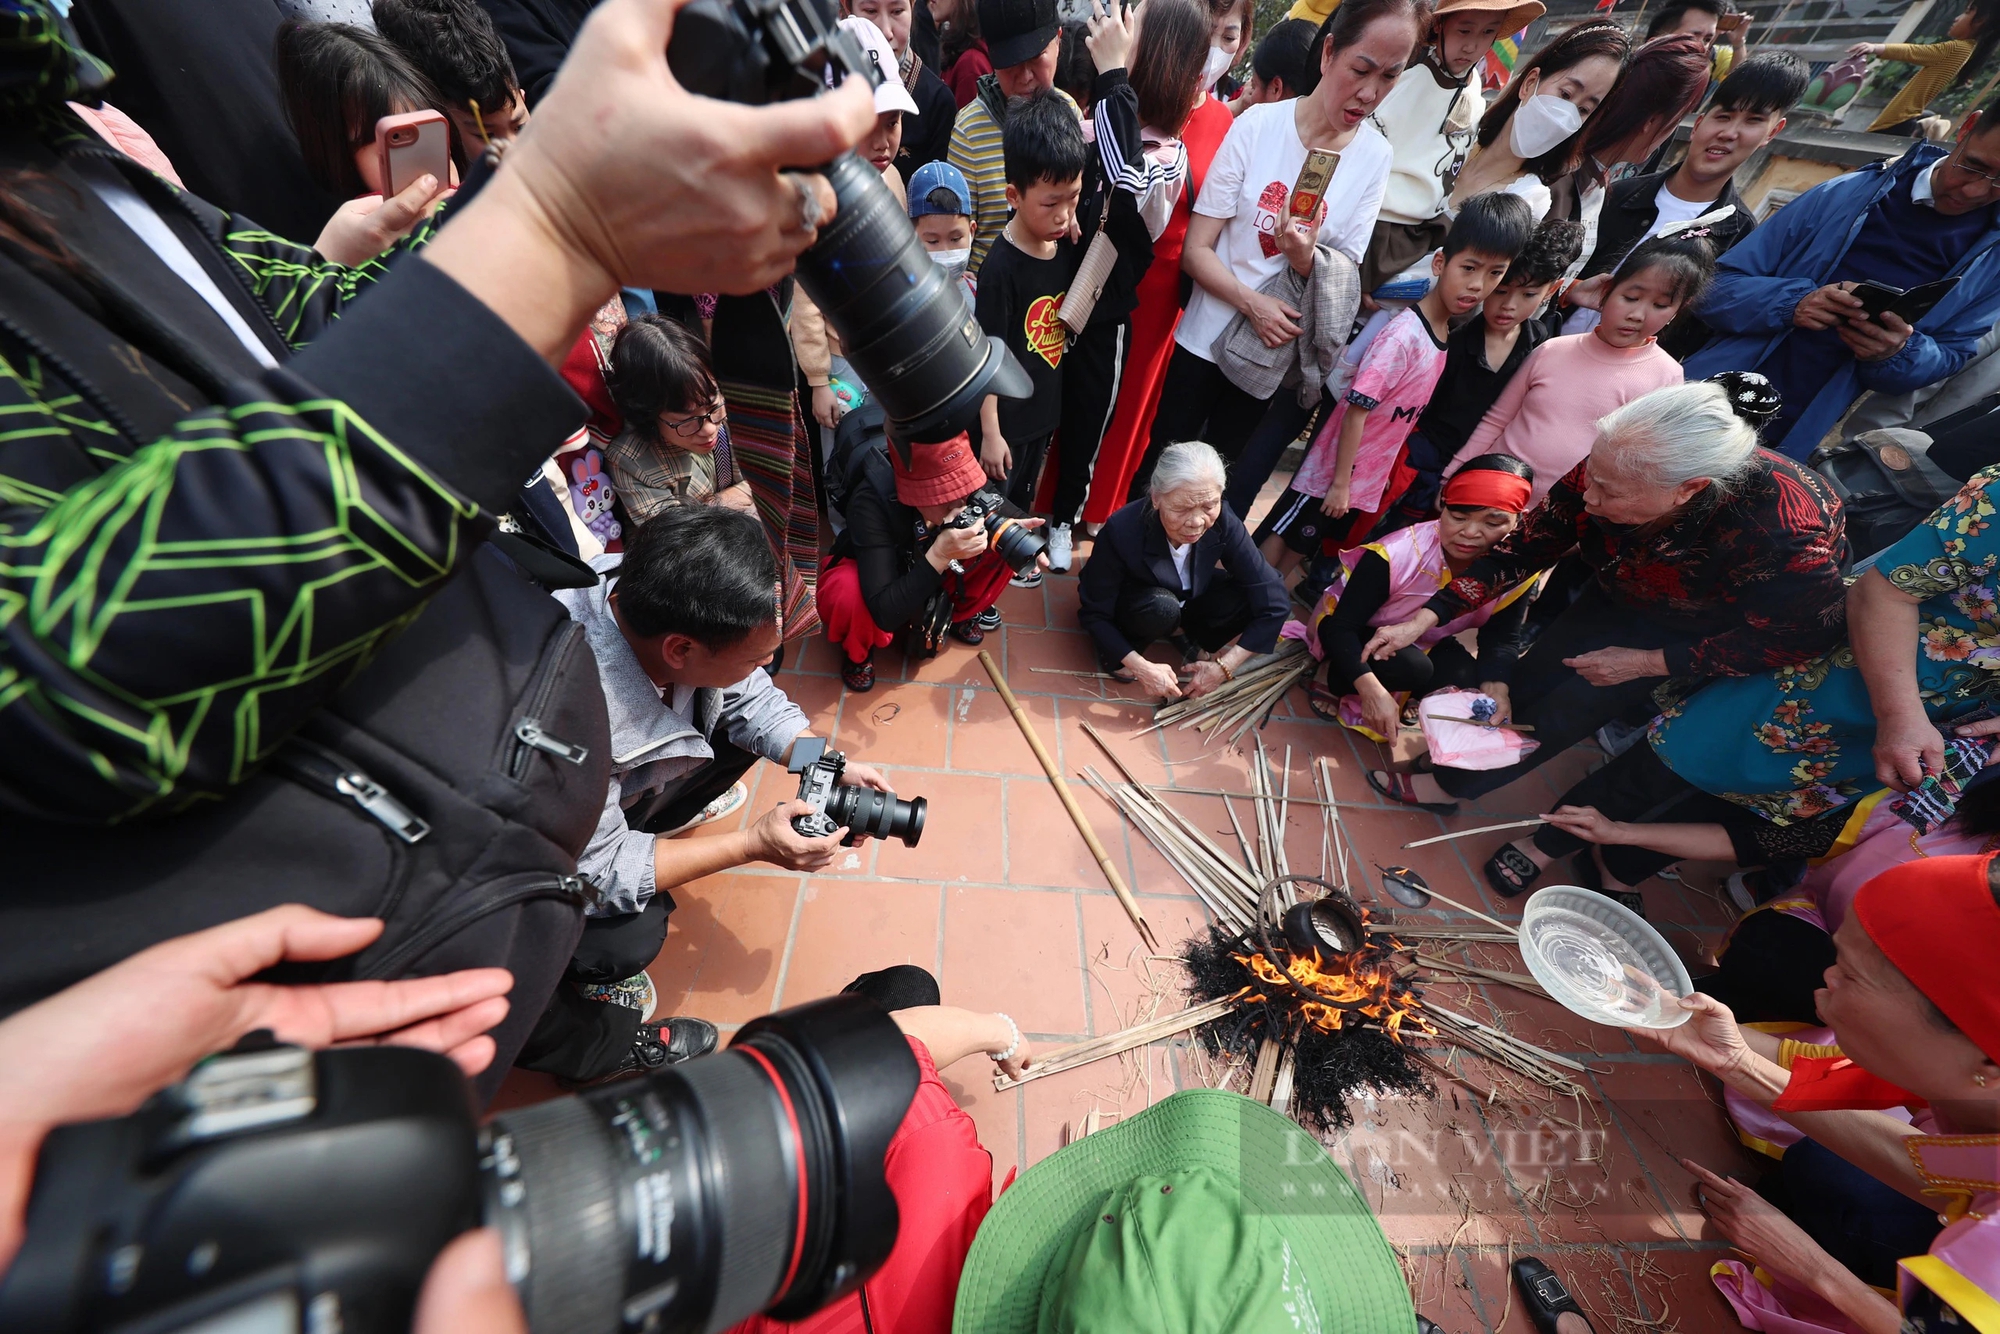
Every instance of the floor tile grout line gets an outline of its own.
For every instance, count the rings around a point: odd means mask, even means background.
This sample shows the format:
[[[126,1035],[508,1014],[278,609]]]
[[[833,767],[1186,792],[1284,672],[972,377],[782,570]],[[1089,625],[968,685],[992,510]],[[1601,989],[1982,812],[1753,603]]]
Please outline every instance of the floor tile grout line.
[[[773,1011],[784,1008],[784,989],[787,983],[789,967],[795,949],[800,921],[809,891],[809,875],[799,874],[792,912],[770,1002]]]

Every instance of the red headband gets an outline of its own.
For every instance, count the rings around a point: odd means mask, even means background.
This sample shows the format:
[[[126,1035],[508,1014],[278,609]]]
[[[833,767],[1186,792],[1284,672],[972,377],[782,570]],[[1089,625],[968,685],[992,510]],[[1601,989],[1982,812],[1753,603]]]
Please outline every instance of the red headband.
[[[1532,493],[1532,484],[1525,478],[1491,469],[1466,469],[1455,474],[1444,486],[1441,499],[1444,506],[1459,508],[1496,508],[1519,514],[1526,508]]]
[[[1874,943],[1898,970],[1988,1056],[2000,1061],[2000,982],[1995,982],[1994,959],[2000,956],[2000,910],[1988,874],[1993,854],[1937,857],[1902,864],[1868,881],[1857,893],[1851,908]]]

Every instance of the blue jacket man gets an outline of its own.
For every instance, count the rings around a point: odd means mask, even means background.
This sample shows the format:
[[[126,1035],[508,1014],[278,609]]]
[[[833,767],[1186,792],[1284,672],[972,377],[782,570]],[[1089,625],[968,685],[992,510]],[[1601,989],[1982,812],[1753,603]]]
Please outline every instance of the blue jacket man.
[[[2000,230],[1992,205],[2000,196],[1991,177],[2000,167],[2000,123],[1989,109],[1969,124],[1952,152],[1919,142],[1898,158],[1828,181],[1803,194],[1728,252],[1697,312],[1718,336],[1685,363],[1688,380],[1701,379],[1726,369],[1755,369],[1771,376],[1788,405],[1765,444],[1794,458],[1803,460],[1864,389],[1895,395],[1941,380],[1966,364],[1978,339],[2000,319]],[[1891,314],[1870,323],[1844,287],[1867,276],[1901,288],[1956,274],[1962,281],[1912,328]],[[1956,259],[1926,270],[1927,257],[1956,251]],[[1957,233],[1938,246],[1932,233]],[[1832,339],[1803,332],[1829,330]]]

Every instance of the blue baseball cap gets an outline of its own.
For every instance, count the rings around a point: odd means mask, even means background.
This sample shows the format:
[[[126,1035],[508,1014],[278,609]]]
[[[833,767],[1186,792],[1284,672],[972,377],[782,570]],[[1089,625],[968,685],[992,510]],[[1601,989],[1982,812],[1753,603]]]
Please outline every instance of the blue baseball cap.
[[[969,184],[960,170],[945,160],[934,160],[918,168],[907,183],[908,211],[911,218],[940,214],[972,216]]]

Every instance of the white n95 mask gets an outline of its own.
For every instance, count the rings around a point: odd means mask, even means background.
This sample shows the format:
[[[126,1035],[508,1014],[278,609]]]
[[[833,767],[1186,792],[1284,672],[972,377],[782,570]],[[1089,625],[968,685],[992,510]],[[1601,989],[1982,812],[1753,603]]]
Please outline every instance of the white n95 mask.
[[[1511,120],[1509,137],[1512,150],[1523,159],[1533,159],[1555,148],[1581,128],[1585,117],[1576,105],[1552,94],[1538,94],[1519,104]]]
[[[963,275],[969,267],[971,248],[936,251],[929,252],[932,261],[945,269],[950,277],[956,279]]]
[[[1219,47],[1211,45],[1202,70],[1202,86],[1205,91],[1211,90],[1221,77],[1228,72],[1235,60],[1231,53]]]

